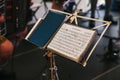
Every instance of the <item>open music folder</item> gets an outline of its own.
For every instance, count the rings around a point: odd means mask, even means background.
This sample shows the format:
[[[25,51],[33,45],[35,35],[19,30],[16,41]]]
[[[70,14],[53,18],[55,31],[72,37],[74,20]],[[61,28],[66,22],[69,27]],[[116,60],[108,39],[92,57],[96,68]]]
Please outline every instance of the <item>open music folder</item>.
[[[78,27],[78,26],[65,23],[64,22],[58,31],[55,35],[50,42],[47,47],[48,49],[53,51],[57,54],[63,56],[76,62],[80,62],[81,61],[85,54],[85,53],[90,46],[94,39],[97,33],[95,30],[85,29],[87,28]]]

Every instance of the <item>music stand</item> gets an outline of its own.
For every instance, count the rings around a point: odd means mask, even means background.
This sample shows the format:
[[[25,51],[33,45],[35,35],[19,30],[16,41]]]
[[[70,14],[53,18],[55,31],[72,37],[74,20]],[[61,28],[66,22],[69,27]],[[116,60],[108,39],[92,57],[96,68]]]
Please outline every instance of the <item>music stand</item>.
[[[67,13],[62,11],[51,9],[48,13],[43,19],[39,19],[35,25],[29,33],[25,39],[30,42],[38,46],[42,49],[46,50],[47,48],[48,52],[44,55],[47,55],[50,59],[50,64],[51,76],[51,80],[55,80],[54,76],[58,77],[57,78],[57,80],[59,80],[58,75],[55,75],[54,72],[55,71],[57,70],[53,60],[54,60],[53,52],[54,53],[55,53],[62,56],[72,60],[78,63],[80,63],[85,67],[87,63],[87,62],[92,54],[98,43],[99,43],[103,36],[105,32],[108,28],[110,24],[110,22],[91,18],[80,16],[77,15],[77,12],[76,12],[73,14]],[[80,53],[80,57],[71,58],[70,55],[69,55],[65,53],[66,54],[61,54],[61,51],[60,53],[58,48],[58,50],[55,50],[55,48],[50,48],[55,46],[57,46],[52,43],[56,42],[54,40],[57,34],[59,34],[59,33],[62,27],[64,30],[65,26],[64,28],[65,25],[69,26],[68,30],[70,28],[72,27],[76,29],[73,30],[77,31],[75,30],[83,30],[83,28],[79,28],[74,25],[73,25],[70,27],[70,24],[63,23],[66,22],[64,21],[70,19],[70,23],[72,23],[75,19],[76,25],[77,23],[77,18],[81,18],[89,20],[92,20],[100,22],[104,22],[105,24],[97,26],[92,29],[88,30],[89,29],[84,29],[83,33],[84,31],[86,32],[90,31],[92,35],[93,36],[89,35],[90,36],[90,40],[94,39],[96,32],[95,30],[99,28],[104,26],[104,27],[103,31],[98,39],[90,51],[86,58],[86,59],[83,60],[84,55],[82,55],[82,58]],[[58,44],[60,44],[60,40],[59,39]],[[87,42],[86,46],[88,44],[91,42]],[[81,32],[77,32],[80,34],[81,36]],[[84,49],[85,51],[86,47],[85,45]],[[66,48],[65,52],[67,50]],[[83,53],[85,53],[84,50]],[[64,36],[67,37],[69,36]],[[59,47],[58,45],[57,47]],[[75,45],[74,47],[76,47]],[[66,34],[66,31],[65,32]]]

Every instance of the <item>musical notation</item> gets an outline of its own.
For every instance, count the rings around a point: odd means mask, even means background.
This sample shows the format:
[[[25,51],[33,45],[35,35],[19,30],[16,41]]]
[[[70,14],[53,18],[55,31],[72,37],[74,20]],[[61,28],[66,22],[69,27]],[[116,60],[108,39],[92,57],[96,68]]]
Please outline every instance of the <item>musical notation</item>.
[[[79,61],[80,57],[82,57],[82,56],[85,52],[86,50],[89,46],[92,40],[95,35],[96,31],[91,30],[75,26],[76,25],[72,25],[64,23],[59,30],[55,35],[51,42],[49,44],[47,48],[51,49],[57,52],[62,55],[78,61]]]

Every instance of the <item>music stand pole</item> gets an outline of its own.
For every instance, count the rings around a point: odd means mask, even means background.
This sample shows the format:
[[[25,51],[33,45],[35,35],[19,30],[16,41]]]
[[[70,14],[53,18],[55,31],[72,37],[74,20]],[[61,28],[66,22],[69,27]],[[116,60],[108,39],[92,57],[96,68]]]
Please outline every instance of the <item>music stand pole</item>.
[[[53,60],[54,72],[55,75],[57,80],[59,80],[58,74],[57,71],[58,70],[56,64],[55,59],[55,55],[53,55]]]
[[[50,80],[55,80],[55,76],[57,80],[59,80],[59,78],[57,72],[57,66],[55,64],[55,60],[54,56],[52,52],[48,52],[47,56],[49,57],[50,61]]]
[[[50,52],[46,55],[49,57],[50,61],[50,79],[53,80],[54,80],[53,69],[53,56],[52,58],[53,54],[54,53]]]

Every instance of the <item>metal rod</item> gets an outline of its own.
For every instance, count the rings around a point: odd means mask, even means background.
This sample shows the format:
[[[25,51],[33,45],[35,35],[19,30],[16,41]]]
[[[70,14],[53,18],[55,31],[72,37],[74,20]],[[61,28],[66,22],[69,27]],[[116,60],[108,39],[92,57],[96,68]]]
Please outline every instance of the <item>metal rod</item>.
[[[53,54],[54,53],[50,52],[49,51],[48,56],[50,59],[50,76],[51,80],[56,80],[54,78],[53,65]]]
[[[79,18],[81,18],[91,20],[95,21],[108,23],[110,21],[101,20],[93,18],[86,17],[82,16],[74,15]],[[53,11],[65,14],[71,16],[75,14],[73,14],[69,13],[58,10],[52,9],[49,10]]]
[[[87,62],[92,54],[94,50],[102,38],[104,34],[108,28],[111,23],[112,22],[108,22],[106,27],[103,31],[96,43],[93,47],[86,59],[83,63],[84,68],[85,67],[87,63]]]
[[[59,77],[57,71],[58,70],[56,64],[55,59],[55,55],[53,53],[53,62],[54,72],[57,80],[59,80]]]

